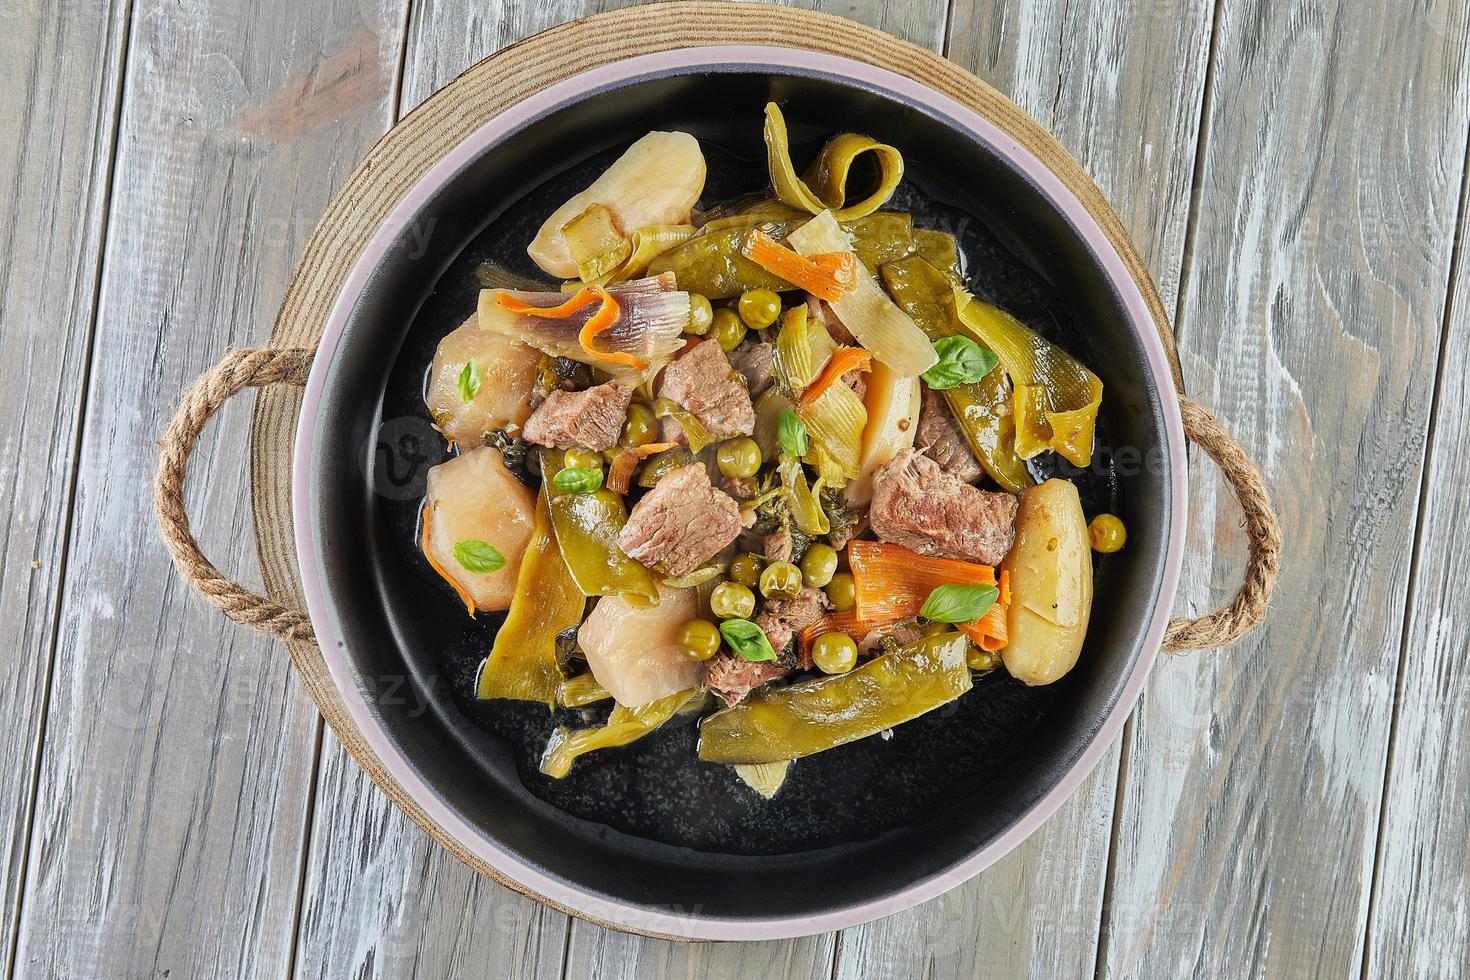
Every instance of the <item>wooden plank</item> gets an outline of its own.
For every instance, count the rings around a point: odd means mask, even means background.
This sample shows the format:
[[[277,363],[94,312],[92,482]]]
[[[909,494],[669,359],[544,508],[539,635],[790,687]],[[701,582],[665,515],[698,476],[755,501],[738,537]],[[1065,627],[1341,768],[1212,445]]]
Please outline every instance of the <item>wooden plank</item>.
[[[1410,607],[1398,693],[1372,907],[1365,976],[1439,977],[1456,975],[1470,959],[1470,921],[1465,904],[1470,893],[1470,851],[1463,828],[1470,826],[1470,722],[1463,708],[1470,700],[1470,618],[1461,613],[1464,582],[1470,578],[1470,540],[1463,531],[1470,521],[1470,411],[1461,395],[1470,385],[1470,251],[1465,244],[1470,215],[1470,173],[1467,166],[1467,186],[1462,195],[1458,254],[1439,378]]]
[[[1016,4],[956,5],[947,56],[998,87],[1047,128],[1075,155],[1114,205],[1158,283],[1166,308],[1173,308],[1183,244],[1206,69],[1212,5],[1204,0],[1173,6],[1141,0],[1093,0],[1087,3],[1034,0]],[[1093,971],[1106,872],[1120,751],[1116,743],[1090,779],[1038,833],[983,874],[934,902],[842,935],[837,975],[856,978],[877,975],[1033,977],[1081,976]]]
[[[327,964],[371,975],[396,972],[407,960],[430,975],[456,962],[499,963],[512,973],[559,968],[568,920],[510,891],[484,881],[429,840],[373,788],[334,740],[327,740],[323,757],[304,902],[299,967],[303,976],[317,976]],[[578,16],[627,4],[566,2],[543,6],[466,2],[419,5],[411,18],[401,108],[405,113],[474,63],[513,41]],[[786,976],[826,975],[830,972],[831,939],[810,940],[771,947],[752,960],[752,947],[706,946],[687,960],[688,946],[636,939],[577,922],[574,940],[577,957],[590,957],[607,973],[683,968],[697,962],[714,975],[730,975],[738,958],[746,970],[778,969]],[[937,46],[944,25],[908,4],[895,7],[871,0],[857,11],[838,11],[881,23],[902,35]],[[382,860],[340,860],[330,845],[335,840],[358,840],[365,832],[371,839],[361,852]],[[397,898],[412,883],[411,893],[433,896],[433,914],[406,916]],[[444,929],[445,920],[462,925]]]
[[[492,964],[497,976],[555,976],[562,968],[568,918],[476,874],[422,832],[378,790],[331,734],[327,733],[314,792],[314,814],[304,878],[296,973],[300,976],[450,976],[462,971],[478,974]],[[507,44],[582,14],[581,4],[487,4],[453,1],[414,5],[409,20],[397,114],[405,114],[472,65]]]
[[[0,36],[0,57],[9,82],[0,93],[0,121],[9,138],[0,143],[0,174],[5,175],[5,194],[0,199],[0,364],[7,365],[6,384],[0,387],[0,413],[5,451],[0,454],[0,485],[9,504],[0,515],[0,621],[7,637],[0,713],[8,721],[0,730],[0,891],[0,963],[11,963],[24,870],[38,743],[44,716],[81,407],[103,234],[126,34],[126,3],[23,5],[11,10]]]
[[[1217,26],[1195,229],[1185,268],[1181,324],[1185,375],[1196,398],[1213,407],[1263,467],[1282,516],[1286,565],[1266,628],[1233,650],[1174,659],[1159,667],[1131,734],[1101,964],[1107,976],[1355,976],[1360,973],[1404,602],[1467,126],[1467,4],[1386,8],[1369,0],[1313,3],[1224,0]],[[1192,611],[1220,602],[1238,582],[1244,548],[1237,510],[1209,463],[1198,459],[1191,471],[1191,535],[1183,597]],[[1415,925],[1415,941],[1433,941]]]
[[[290,953],[304,820],[317,732],[316,712],[292,679],[283,649],[229,623],[183,588],[160,544],[151,516],[152,447],[184,387],[230,344],[262,343],[299,248],[338,183],[384,126],[400,44],[402,14],[397,0],[338,0],[310,5],[135,0],[109,230],[55,662],[16,963],[27,976],[267,976],[284,974]],[[250,580],[254,567],[245,454],[249,413],[245,404],[229,408],[196,453],[188,497],[206,551]]]

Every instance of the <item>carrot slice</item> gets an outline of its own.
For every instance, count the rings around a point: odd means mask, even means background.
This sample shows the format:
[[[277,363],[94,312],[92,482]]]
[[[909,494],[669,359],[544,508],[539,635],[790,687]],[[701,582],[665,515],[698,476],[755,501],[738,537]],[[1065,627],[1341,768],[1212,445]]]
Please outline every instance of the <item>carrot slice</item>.
[[[638,463],[652,455],[679,446],[677,442],[656,442],[624,449],[618,454],[609,468],[607,482],[608,488],[619,494],[626,494],[629,489],[631,476]]]
[[[584,287],[563,303],[553,307],[539,307],[502,292],[496,295],[496,304],[509,312],[541,318],[560,319],[568,316],[599,300],[602,305],[581,328],[578,337],[579,343],[588,354],[606,362],[629,365],[638,370],[646,369],[647,363],[631,353],[603,351],[594,346],[594,339],[617,321],[621,311],[617,300],[601,286],[594,284]]]
[[[848,544],[848,555],[855,586],[855,608],[862,620],[901,619],[917,615],[932,591],[943,584],[997,585],[995,569],[990,566],[952,559],[924,556],[896,544],[857,540]]]
[[[851,252],[825,253],[808,258],[793,250],[784,246],[757,229],[752,231],[742,248],[743,254],[761,268],[826,301],[833,303],[856,286],[858,274],[857,257]]]
[[[431,526],[431,508],[425,507],[422,513],[422,532],[420,542],[422,552],[430,567],[448,583],[465,604],[469,615],[473,618],[476,611],[474,600],[470,594],[434,557],[428,546]]]
[[[1010,603],[1009,572],[1004,570],[1000,575],[999,589],[1001,594],[982,619],[956,625],[963,632],[980,648],[992,652],[1004,648],[1008,642],[1007,612]]]
[[[851,370],[870,371],[872,367],[872,353],[864,349],[855,347],[838,347],[830,356],[820,372],[801,394],[798,401],[798,409],[802,411],[809,409],[824,392]]]

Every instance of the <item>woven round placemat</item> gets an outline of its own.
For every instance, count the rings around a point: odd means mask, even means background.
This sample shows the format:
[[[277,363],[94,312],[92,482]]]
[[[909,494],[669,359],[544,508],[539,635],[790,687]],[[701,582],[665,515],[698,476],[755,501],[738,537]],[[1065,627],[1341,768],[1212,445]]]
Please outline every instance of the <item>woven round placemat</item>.
[[[434,839],[478,872],[560,910],[622,931],[638,931],[590,917],[534,894],[478,859],[445,832],[389,775],[352,723],[312,637],[298,577],[291,511],[291,469],[299,396],[321,330],[350,270],[398,200],[442,156],[488,120],[537,91],[581,72],[624,58],[684,47],[725,43],[734,35],[744,43],[799,47],[861,60],[917,80],[971,108],[998,125],[1051,169],[1086,206],[1115,246],[1144,295],[1179,384],[1179,370],[1168,320],[1151,280],[1116,216],[1094,184],[1062,147],[1020,109],[984,83],[934,53],[865,26],[835,16],[760,4],[720,2],[679,2],[647,5],[588,17],[539,34],[486,58],[416,109],[376,144],[333,201],[309,241],[278,314],[269,349],[230,352],[188,392],[161,445],[156,501],[164,541],[189,584],[233,619],[283,638],[306,689],[343,745],[388,797]],[[207,561],[191,534],[181,498],[187,460],[207,419],[232,395],[251,387],[260,389],[252,432],[252,500],[259,558],[269,599],[253,595]],[[1253,549],[1246,585],[1231,604],[1203,618],[1172,623],[1165,642],[1175,648],[1225,645],[1259,622],[1276,573],[1279,533],[1256,469],[1208,412],[1183,398],[1187,434],[1220,462],[1243,504]]]

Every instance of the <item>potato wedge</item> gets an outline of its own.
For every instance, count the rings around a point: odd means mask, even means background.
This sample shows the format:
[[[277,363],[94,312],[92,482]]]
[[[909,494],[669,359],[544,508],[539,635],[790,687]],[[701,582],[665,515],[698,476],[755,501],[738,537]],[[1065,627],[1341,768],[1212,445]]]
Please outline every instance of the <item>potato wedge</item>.
[[[536,497],[506,469],[499,450],[481,446],[428,470],[422,547],[431,564],[476,611],[500,611],[508,609],[516,587],[521,560],[533,530]],[[495,547],[505,558],[505,565],[495,572],[477,573],[464,568],[454,553],[455,543],[468,540],[483,541]]]
[[[569,280],[577,277],[577,267],[562,228],[592,205],[601,204],[611,212],[618,231],[626,235],[646,226],[685,224],[704,187],[707,168],[697,140],[688,133],[652,131],[635,142],[592,185],[572,197],[545,220],[526,252],[548,274]]]
[[[674,589],[658,583],[659,605],[637,608],[619,595],[603,596],[578,630],[578,641],[596,680],[624,707],[637,707],[701,684],[704,664],[689,658],[677,639],[681,624],[699,614],[698,592],[692,588]]]
[[[1010,574],[1011,603],[1008,613],[1009,643],[1000,653],[1007,670],[1017,679],[1032,686],[1049,684],[1061,678],[1075,665],[1086,635],[1093,595],[1092,563],[1086,523],[1076,488],[1070,482],[1054,479],[1021,492],[1014,545],[1000,567]]]
[[[868,417],[863,434],[859,462],[859,476],[847,487],[847,500],[854,505],[865,507],[872,499],[874,473],[904,449],[914,445],[921,403],[920,379],[900,376],[881,362],[875,361],[866,379],[865,405]]]
[[[477,313],[441,340],[433,358],[425,400],[439,430],[451,441],[465,448],[478,447],[485,432],[523,423],[531,413],[530,394],[540,361],[540,352],[517,340],[480,328]],[[465,401],[460,390],[459,378],[469,360],[474,360],[480,384],[469,402]]]

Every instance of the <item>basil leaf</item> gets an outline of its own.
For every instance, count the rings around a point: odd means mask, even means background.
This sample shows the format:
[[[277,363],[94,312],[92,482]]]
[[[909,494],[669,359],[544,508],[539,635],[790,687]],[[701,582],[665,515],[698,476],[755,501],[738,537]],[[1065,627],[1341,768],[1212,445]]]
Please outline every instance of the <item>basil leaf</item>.
[[[465,364],[458,377],[458,390],[462,403],[468,403],[473,400],[481,386],[482,378],[481,371],[472,357]]]
[[[921,617],[933,622],[952,623],[964,623],[980,619],[988,612],[999,596],[999,589],[993,585],[944,584],[934,589],[925,602],[919,613]]]
[[[998,364],[998,356],[969,338],[957,335],[942,338],[932,344],[940,361],[923,373],[922,377],[931,389],[941,390],[980,381]]]
[[[778,417],[778,440],[782,454],[796,458],[804,456],[808,450],[808,435],[806,425],[797,413],[790,408],[783,408]]]
[[[559,470],[553,479],[554,485],[564,491],[581,494],[593,493],[603,485],[603,470],[599,467],[573,467]]]
[[[502,569],[506,564],[506,559],[496,547],[482,540],[469,539],[456,542],[453,546],[453,553],[459,564],[469,571],[476,573],[491,573]]]
[[[736,654],[747,661],[758,662],[775,660],[777,655],[761,627],[747,620],[739,619],[729,619],[721,622],[718,628],[725,641]]]

